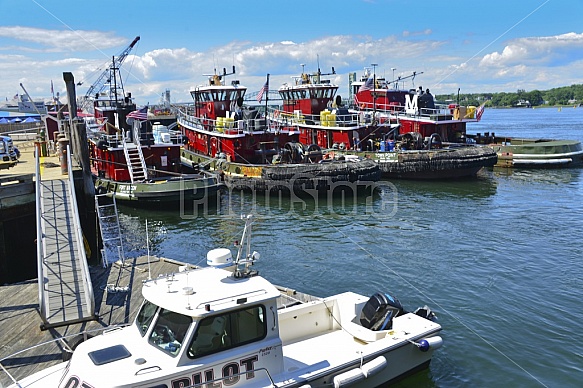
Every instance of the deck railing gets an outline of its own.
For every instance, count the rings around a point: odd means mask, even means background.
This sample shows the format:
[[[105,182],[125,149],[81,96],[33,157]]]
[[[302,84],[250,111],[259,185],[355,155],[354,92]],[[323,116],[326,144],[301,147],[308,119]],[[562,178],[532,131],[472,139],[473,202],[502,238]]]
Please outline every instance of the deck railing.
[[[181,106],[178,110],[177,119],[178,123],[184,126],[198,129],[210,132],[232,135],[240,135],[257,132],[258,131],[266,131],[268,128],[264,117],[235,120],[232,115],[229,117],[220,117],[216,119],[205,118],[199,117],[194,115],[194,110],[192,106]]]
[[[361,125],[365,122],[365,118],[359,112],[351,111],[345,108],[338,109],[334,108],[329,108],[323,111],[319,114],[304,114],[300,111],[296,111],[292,113],[286,112],[274,107],[268,107],[268,116],[272,123],[279,123],[285,126],[312,126],[335,127],[352,127]]]
[[[35,174],[36,178],[35,185],[36,221],[37,245],[37,272],[39,292],[39,308],[41,317],[46,317],[46,304],[44,298],[45,295],[44,290],[44,273],[43,269],[44,247],[42,243],[42,236],[43,236],[41,223],[42,215],[41,191],[40,158],[38,149],[34,149],[35,159]]]
[[[466,121],[476,121],[475,113],[477,108],[471,106],[451,107],[446,104],[436,103],[434,108],[418,107],[412,111],[405,106],[398,103],[381,104],[381,103],[364,102],[355,100],[355,109],[368,112],[376,112],[381,115],[394,117],[395,118],[404,117],[425,118],[435,120],[452,119]]]
[[[76,246],[79,262],[82,268],[84,291],[84,295],[87,308],[86,312],[90,315],[95,315],[95,304],[92,283],[90,275],[89,268],[86,257],[83,233],[81,227],[78,206],[76,198],[75,188],[71,162],[70,146],[68,144],[67,149],[67,160],[69,185],[69,194],[71,199],[74,216],[73,219],[77,240],[77,246]]]

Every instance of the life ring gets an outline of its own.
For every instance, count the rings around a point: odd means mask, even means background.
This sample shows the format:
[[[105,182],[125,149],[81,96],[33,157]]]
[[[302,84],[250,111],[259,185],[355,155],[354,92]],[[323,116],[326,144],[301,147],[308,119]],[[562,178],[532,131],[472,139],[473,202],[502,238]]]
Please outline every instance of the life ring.
[[[210,114],[214,113],[213,112],[214,104],[212,102],[208,102],[207,105],[207,112]]]

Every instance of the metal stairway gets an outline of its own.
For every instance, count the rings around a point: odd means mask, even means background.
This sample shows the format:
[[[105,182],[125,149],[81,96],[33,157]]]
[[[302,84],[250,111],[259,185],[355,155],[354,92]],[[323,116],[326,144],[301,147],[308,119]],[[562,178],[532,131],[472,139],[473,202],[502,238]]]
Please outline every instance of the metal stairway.
[[[143,181],[148,179],[147,167],[146,166],[140,143],[139,138],[133,140],[133,142],[129,143],[124,140],[123,143],[124,153],[126,160],[127,166],[129,171],[131,182],[133,183],[137,181]],[[125,139],[125,133],[123,138]]]
[[[95,203],[103,246],[102,251],[103,266],[105,267],[109,264],[115,262],[122,262],[125,258],[121,231],[116,204],[115,197],[110,198],[105,194],[95,195]]]
[[[147,179],[147,171],[144,160],[143,155],[141,151],[141,147],[136,145],[132,143],[128,144],[124,142],[124,152],[130,176],[131,182],[142,181]]]

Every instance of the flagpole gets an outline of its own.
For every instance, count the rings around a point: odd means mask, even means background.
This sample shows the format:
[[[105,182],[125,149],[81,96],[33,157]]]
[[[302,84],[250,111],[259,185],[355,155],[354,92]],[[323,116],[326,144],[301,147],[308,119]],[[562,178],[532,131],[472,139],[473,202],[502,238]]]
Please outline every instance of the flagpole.
[[[266,82],[267,88],[265,92],[266,99],[265,100],[265,110],[266,124],[267,126],[268,108],[268,102],[269,84],[269,78],[270,74],[268,72]]]

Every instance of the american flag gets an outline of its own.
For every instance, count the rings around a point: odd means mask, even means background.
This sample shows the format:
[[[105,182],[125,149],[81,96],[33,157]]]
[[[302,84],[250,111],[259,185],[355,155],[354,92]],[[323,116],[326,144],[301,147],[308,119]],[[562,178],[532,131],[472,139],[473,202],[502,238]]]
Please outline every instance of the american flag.
[[[476,118],[478,122],[480,121],[482,116],[484,112],[485,107],[485,103],[482,103],[478,108],[476,112]]]
[[[269,80],[267,80],[265,84],[263,86],[259,91],[256,98],[258,102],[261,102],[263,97],[264,93],[268,92],[269,86]]]
[[[364,91],[371,90],[372,90],[374,85],[374,81],[373,76],[370,76],[363,85],[360,86],[358,90],[359,93]]]
[[[147,119],[148,106],[144,106],[144,107],[138,110],[133,111],[128,114],[126,118],[132,118],[137,120],[146,121]]]

